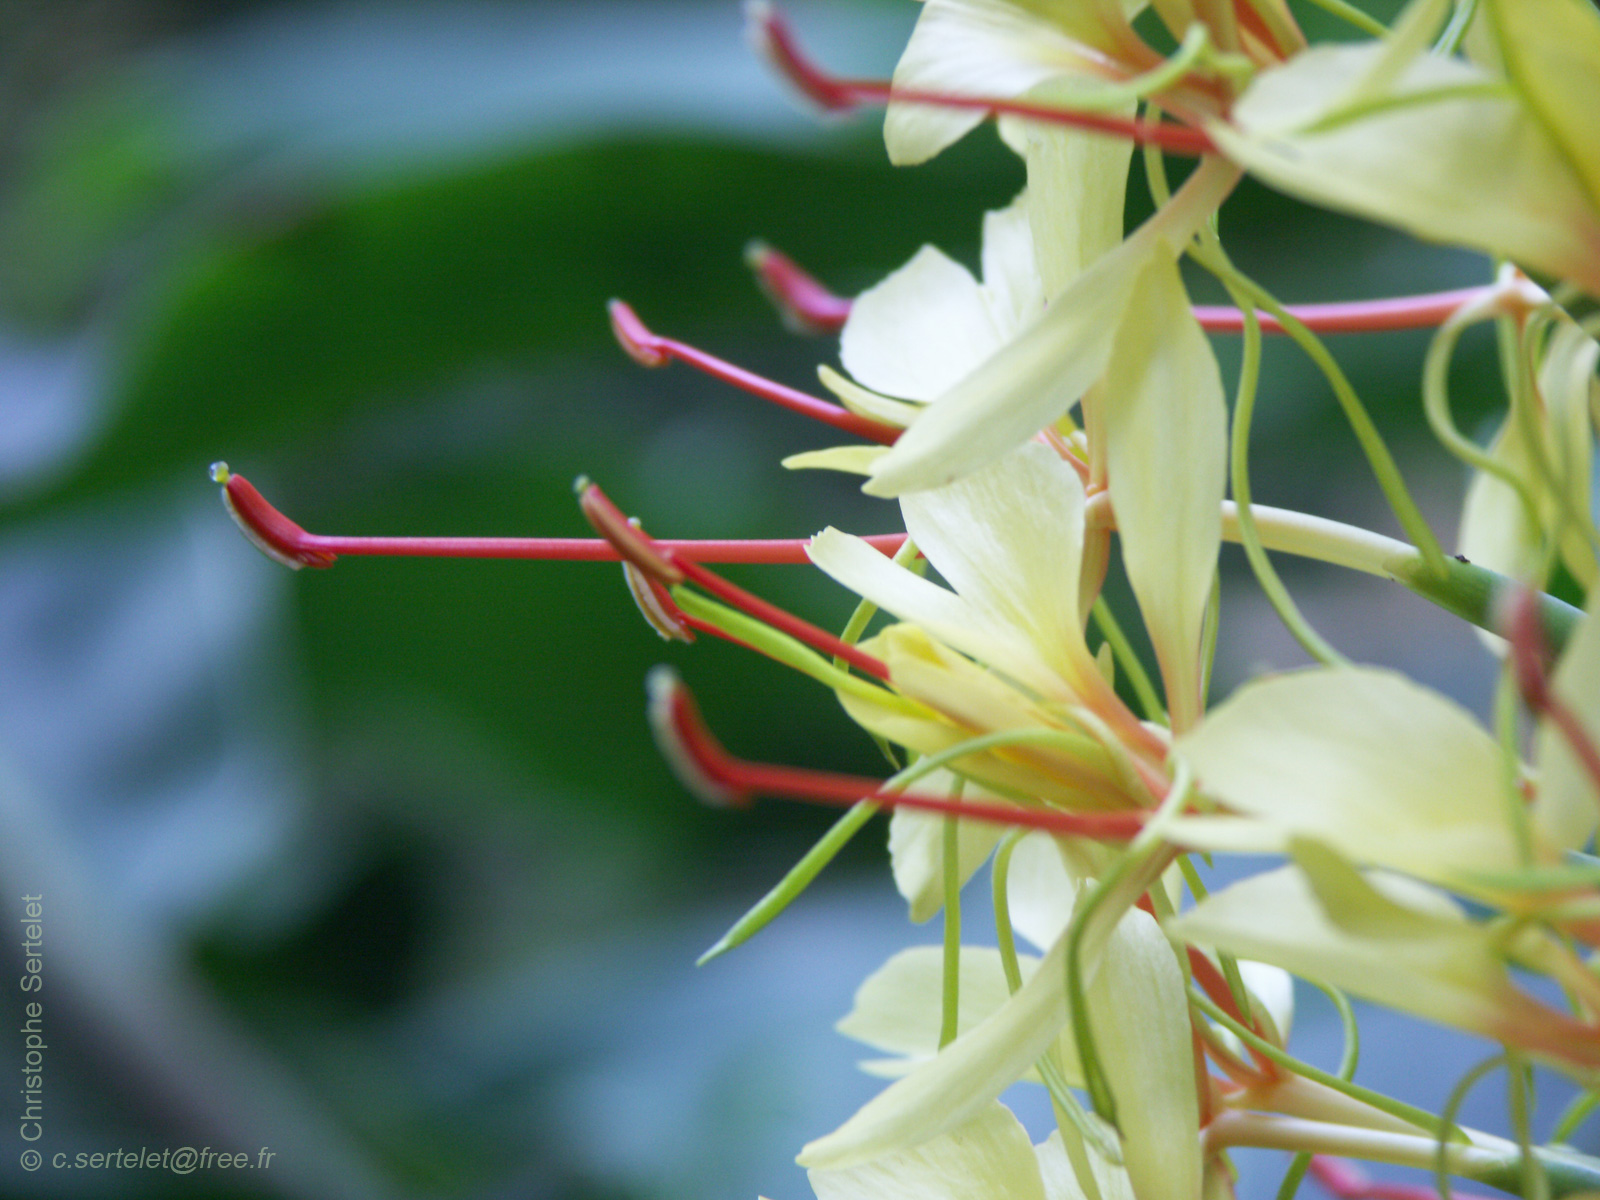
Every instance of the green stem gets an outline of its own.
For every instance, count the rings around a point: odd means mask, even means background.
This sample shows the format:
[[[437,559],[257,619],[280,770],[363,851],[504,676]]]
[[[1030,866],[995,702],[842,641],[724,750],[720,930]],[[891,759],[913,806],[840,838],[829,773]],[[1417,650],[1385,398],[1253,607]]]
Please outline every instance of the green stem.
[[[1147,673],[1123,630],[1102,596],[1096,598],[1091,610],[1094,619],[1102,635],[1110,646],[1120,669],[1134,690],[1144,716],[1148,720],[1164,724],[1166,717],[1165,711]]]
[[[1346,0],[1309,0],[1310,3],[1339,18],[1373,37],[1384,38],[1390,33],[1389,29],[1379,21]]]
[[[947,817],[942,821],[943,913],[942,998],[939,1048],[943,1049],[957,1038],[959,1023],[960,965],[961,945],[960,858],[959,819]],[[954,794],[960,794],[959,779]]]
[[[1017,845],[1025,835],[1023,830],[1012,830],[1003,837],[997,848],[991,868],[992,904],[996,920],[997,944],[1009,991],[1014,996],[1023,985],[1009,910],[1008,882],[1011,857]]]

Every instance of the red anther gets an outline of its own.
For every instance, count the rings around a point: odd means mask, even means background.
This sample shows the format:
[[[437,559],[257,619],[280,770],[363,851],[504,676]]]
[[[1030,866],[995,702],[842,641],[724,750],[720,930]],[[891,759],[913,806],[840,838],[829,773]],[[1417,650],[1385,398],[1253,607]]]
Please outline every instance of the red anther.
[[[666,585],[673,586],[688,579],[731,606],[808,645],[836,657],[883,681],[889,677],[885,664],[825,630],[788,613],[704,568],[687,556],[668,549],[654,541],[626,517],[590,480],[580,480],[578,486],[583,512],[600,533],[610,541],[628,561]]]
[[[1214,1003],[1235,1020],[1259,1036],[1264,1036],[1260,1026],[1253,1016],[1241,1011],[1224,976],[1205,954],[1193,947],[1187,947],[1187,955],[1194,980]],[[1277,1065],[1253,1047],[1247,1047],[1262,1082],[1271,1081],[1279,1077]]]
[[[610,542],[599,538],[433,537],[356,537],[308,533],[270,504],[242,477],[229,473],[224,463],[212,467],[217,481],[225,484],[224,501],[248,538],[267,555],[291,567],[331,565],[337,556],[436,557],[559,561],[620,562],[624,558]],[[664,539],[654,542],[659,549],[691,555],[700,562],[807,565],[810,561],[806,551],[810,538],[775,539]],[[867,535],[862,539],[887,556],[894,555],[905,542],[905,533]]]
[[[656,667],[647,680],[651,723],[663,752],[689,789],[716,803],[742,805],[758,794],[845,807],[866,798],[887,808],[904,807],[1008,826],[1039,829],[1063,836],[1078,836],[1110,841],[1126,841],[1141,831],[1147,814],[1141,812],[1073,813],[909,793],[885,792],[885,780],[758,763],[736,758],[718,743],[703,722],[687,688],[669,667]]]
[[[575,485],[581,511],[590,524],[619,552],[624,560],[636,567],[648,578],[667,586],[672,586],[682,582],[685,576],[670,556],[661,554],[643,530],[620,511],[598,487],[586,478],[580,478]]]
[[[1215,152],[1216,147],[1202,130],[1180,125],[1063,109],[1049,105],[992,97],[974,97],[893,87],[888,82],[844,79],[826,73],[804,55],[786,21],[766,0],[754,0],[745,7],[752,44],[799,90],[826,112],[844,112],[868,104],[885,104],[892,101],[1008,114],[1120,136],[1138,144],[1154,144],[1172,153],[1194,157]]]
[[[767,379],[684,343],[654,334],[624,301],[613,300],[608,304],[612,326],[623,348],[638,362],[648,367],[659,366],[673,360],[681,361],[705,373],[778,405],[840,429],[882,444],[892,444],[901,433],[900,429],[856,414],[838,405]]]
[[[314,546],[315,538],[270,505],[246,479],[231,473],[226,463],[218,461],[210,467],[213,480],[222,485],[222,494],[225,506],[248,540],[270,558],[296,570],[306,566],[324,568],[333,565],[336,555]]]
[[[788,256],[760,241],[752,241],[745,249],[745,260],[765,293],[778,309],[785,326],[796,332],[808,334],[824,334],[838,331],[846,322],[852,306],[851,299],[834,294],[796,264]]]
[[[1310,1163],[1309,1172],[1325,1190],[1341,1200],[1438,1200],[1439,1193],[1431,1186],[1416,1184],[1402,1184],[1375,1182],[1363,1171],[1348,1161],[1325,1155],[1314,1155]],[[1452,1200],[1488,1200],[1477,1195],[1451,1190]]]

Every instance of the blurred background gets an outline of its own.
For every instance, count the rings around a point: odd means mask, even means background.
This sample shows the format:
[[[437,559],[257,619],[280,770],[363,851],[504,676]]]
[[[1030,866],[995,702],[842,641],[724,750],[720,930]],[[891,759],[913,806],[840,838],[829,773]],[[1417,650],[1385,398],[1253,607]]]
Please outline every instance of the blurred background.
[[[684,793],[658,759],[643,722],[642,676],[658,660],[679,665],[726,743],[746,756],[871,773],[876,753],[821,690],[722,643],[664,647],[639,619],[614,566],[361,560],[295,575],[257,555],[227,520],[205,470],[224,458],[308,530],[355,534],[585,535],[569,486],[584,471],[662,536],[771,536],[897,529],[898,514],[840,477],[783,473],[779,457],[839,439],[680,368],[647,374],[610,342],[603,302],[621,295],[654,327],[804,388],[835,345],[785,334],[740,263],[747,238],[768,238],[846,294],[870,285],[930,240],[974,263],[980,214],[1015,195],[1023,172],[987,129],[914,172],[886,166],[875,116],[826,124],[799,108],[748,51],[731,1],[359,4],[318,0],[8,0],[0,5],[0,917],[14,930],[24,895],[43,896],[43,992],[21,995],[19,938],[5,942],[7,1021],[32,997],[45,1011],[44,1156],[186,1146],[273,1156],[264,1170],[22,1170],[11,1132],[0,1165],[3,1195],[700,1197],[810,1194],[791,1156],[877,1090],[831,1027],[866,972],[931,929],[907,931],[876,826],[755,943],[697,970],[692,962],[828,826],[830,815],[768,803],[749,813],[708,812]],[[1300,209],[1247,186],[1224,220],[1237,260],[1290,300],[1354,298],[1485,280],[1483,262]],[[1391,529],[1322,380],[1299,357],[1275,347],[1258,429],[1257,497]],[[1315,622],[1354,657],[1397,664],[1483,708],[1493,667],[1472,636],[1391,586],[1287,566]],[[1336,339],[1336,348],[1449,532],[1463,480],[1423,437],[1416,400],[1422,335]],[[808,47],[845,73],[887,75],[918,11],[906,0],[795,0],[790,9]],[[1230,557],[1219,687],[1302,657]],[[1437,1105],[1470,1057],[1431,1077],[1406,1065],[1418,1053],[1481,1056],[1488,1048],[1384,1025],[1364,1080]],[[779,603],[837,626],[850,601],[802,567],[732,572]],[[1487,343],[1468,342],[1457,371],[1464,423],[1488,416],[1496,374]],[[1337,1057],[1337,1030],[1309,1003],[1300,1047],[1313,1059]],[[8,1035],[0,1065],[20,1065],[20,1035]]]

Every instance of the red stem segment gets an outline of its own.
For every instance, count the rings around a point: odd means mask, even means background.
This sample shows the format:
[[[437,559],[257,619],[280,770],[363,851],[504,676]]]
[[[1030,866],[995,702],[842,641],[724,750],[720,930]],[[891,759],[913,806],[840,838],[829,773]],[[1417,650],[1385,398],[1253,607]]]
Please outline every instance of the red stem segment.
[[[901,431],[894,427],[856,414],[838,405],[767,379],[694,347],[653,333],[624,301],[612,300],[608,306],[615,336],[629,355],[645,367],[657,367],[673,360],[682,361],[705,373],[786,408],[861,437],[887,445],[895,442]]]
[[[802,52],[787,22],[768,4],[751,4],[753,39],[778,70],[819,107],[828,112],[846,112],[870,104],[909,103],[1009,114],[1114,135],[1142,145],[1151,144],[1175,154],[1196,157],[1216,151],[1213,142],[1203,131],[1180,125],[1064,109],[1050,105],[992,97],[973,97],[893,87],[889,82],[845,79],[828,74]]]
[[[709,732],[687,688],[669,668],[656,668],[649,680],[651,720],[665,755],[679,771],[686,786],[716,803],[744,806],[757,794],[846,807],[866,798],[887,808],[903,807],[1008,826],[1040,829],[1059,835],[1125,842],[1141,830],[1147,815],[1141,812],[1075,813],[908,793],[886,792],[883,780],[753,762],[733,757]]]
[[[1479,301],[1494,285],[1372,300],[1285,306],[1290,314],[1314,331],[1323,334],[1368,332],[1437,327],[1464,306]],[[764,290],[773,298],[788,323],[808,332],[831,332],[840,329],[848,317],[853,300],[833,293],[779,250],[757,242],[746,255]],[[1228,306],[1195,305],[1192,311],[1201,325],[1211,332],[1241,332],[1246,324],[1241,310]],[[1268,313],[1258,317],[1263,333],[1283,333],[1282,324]]]
[[[329,567],[341,555],[621,562],[624,557],[612,543],[600,538],[352,537],[309,533],[270,504],[245,478],[217,466],[226,504],[251,541],[273,557],[293,567]],[[806,564],[808,538],[783,539],[663,539],[654,543],[659,548],[700,561],[760,564]],[[906,540],[904,533],[869,535],[863,539],[888,556],[894,554]]]
[[[1428,1185],[1375,1182],[1363,1171],[1345,1160],[1325,1155],[1316,1155],[1311,1158],[1310,1173],[1325,1190],[1340,1200],[1438,1200],[1439,1193]],[[1451,1191],[1452,1200],[1486,1200],[1463,1192]]]

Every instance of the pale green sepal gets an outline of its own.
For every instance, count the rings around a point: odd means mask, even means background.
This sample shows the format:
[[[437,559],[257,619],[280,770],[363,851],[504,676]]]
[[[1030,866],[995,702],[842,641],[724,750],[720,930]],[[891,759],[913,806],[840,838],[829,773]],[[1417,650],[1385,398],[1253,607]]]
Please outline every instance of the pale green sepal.
[[[1370,73],[1385,51],[1383,44],[1313,47],[1284,66],[1260,74],[1231,112],[1232,123],[1212,122],[1206,129],[1225,155],[1267,183],[1303,200],[1396,225],[1425,239],[1470,246],[1600,292],[1600,213],[1562,152],[1509,87],[1462,61],[1423,54],[1410,63],[1385,104],[1346,117],[1329,104]]]
[[[900,951],[864,981],[856,991],[851,1011],[834,1026],[839,1033],[907,1061],[901,1073],[938,1054],[940,1040],[943,951],[940,946],[919,946]],[[960,996],[958,1036],[971,1030],[997,1012],[1011,997],[998,950],[986,947],[963,946],[960,958]],[[1039,959],[1019,954],[1018,967],[1025,982],[1036,973]]]
[[[886,447],[870,445],[850,445],[797,453],[781,460],[781,465],[789,470],[812,469],[824,469],[859,475],[870,475],[873,465],[888,451]]]
[[[895,810],[890,819],[889,846],[892,873],[899,893],[908,901],[910,921],[922,924],[940,911],[944,904],[943,853],[944,829],[948,816],[903,808]],[[957,831],[959,880],[963,885],[986,861],[1005,830],[989,822],[960,822]],[[955,777],[942,769],[917,782],[917,791],[938,796],[948,791]],[[980,798],[977,788],[968,788],[966,798]]]
[[[1571,749],[1563,734],[1548,721],[1542,721],[1536,733],[1534,759],[1539,771],[1538,792],[1532,809],[1534,824],[1563,850],[1581,850],[1595,833],[1600,804],[1595,783]],[[1600,628],[1600,587],[1591,589],[1587,610],[1553,675],[1551,687],[1587,731],[1590,739],[1600,745]]]
[[[889,398],[863,387],[838,373],[824,363],[818,366],[818,376],[821,383],[840,400],[844,407],[857,414],[902,428],[906,427],[921,411],[921,405]]]
[[[1186,982],[1171,945],[1152,916],[1131,909],[1118,925],[1086,994],[1097,1053],[1116,1101],[1125,1166],[1137,1200],[1192,1200],[1200,1191],[1202,1168],[1194,1053],[1186,999]]]
[[[949,1131],[978,1115],[1055,1043],[1068,1018],[1065,990],[1064,940],[1051,949],[1032,978],[990,1018],[944,1047],[934,1059],[888,1087],[835,1131],[804,1146],[797,1160],[804,1167],[843,1168],[916,1146]]]
[[[1038,1163],[1025,1128],[1007,1108],[993,1101],[981,1107],[966,1123],[919,1144],[843,1168],[815,1168],[807,1174],[818,1200],[978,1200],[1047,1200]]]
[[[1317,838],[1359,862],[1386,866],[1440,882],[1462,881],[1469,871],[1504,871],[1521,863],[1505,818],[1499,746],[1464,709],[1398,674],[1373,668],[1337,667],[1291,672],[1244,685],[1175,746],[1193,767],[1205,790],[1236,812],[1256,819],[1278,835],[1247,844],[1236,818],[1186,818],[1169,835],[1195,844],[1251,850],[1283,850],[1295,836]],[[1205,834],[1211,820],[1220,837]]]
[[[1585,184],[1592,204],[1600,207],[1600,131],[1594,116],[1600,109],[1600,15],[1588,0],[1488,0],[1487,15],[1495,29],[1502,67]]]
[[[1156,255],[1140,271],[1128,308],[1137,318],[1123,322],[1101,390],[1107,474],[1126,569],[1162,672],[1174,733],[1193,727],[1201,712],[1201,634],[1221,546],[1221,504],[1226,490],[1227,416],[1221,376],[1208,340],[1192,313],[1175,261]]]

